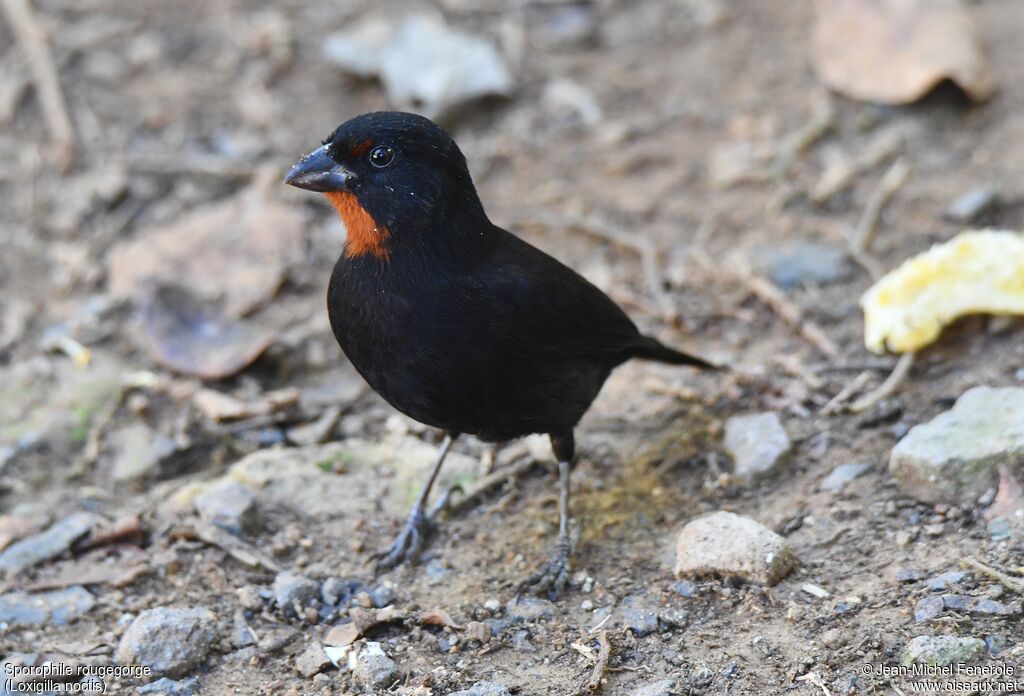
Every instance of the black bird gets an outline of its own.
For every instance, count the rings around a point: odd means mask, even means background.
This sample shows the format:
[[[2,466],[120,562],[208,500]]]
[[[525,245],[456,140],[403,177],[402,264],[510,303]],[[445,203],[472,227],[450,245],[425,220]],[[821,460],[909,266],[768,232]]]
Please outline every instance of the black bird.
[[[575,454],[573,430],[615,367],[632,358],[713,369],[707,361],[675,350],[642,333],[609,297],[573,270],[493,223],[485,213],[460,149],[442,128],[424,117],[407,113],[380,112],[361,115],[340,125],[317,149],[303,157],[286,175],[287,184],[325,194],[343,220],[349,236],[332,273],[327,297],[330,323],[340,346],[359,373],[392,406],[416,420],[444,431],[446,435],[435,465],[400,534],[389,548],[377,555],[380,567],[393,567],[419,553],[426,531],[425,503],[450,446],[459,434],[470,434],[489,442],[501,442],[534,433],[548,434],[560,468],[560,521],[556,549],[546,564],[519,589],[557,593],[567,583],[570,549],[568,531],[570,476]]]

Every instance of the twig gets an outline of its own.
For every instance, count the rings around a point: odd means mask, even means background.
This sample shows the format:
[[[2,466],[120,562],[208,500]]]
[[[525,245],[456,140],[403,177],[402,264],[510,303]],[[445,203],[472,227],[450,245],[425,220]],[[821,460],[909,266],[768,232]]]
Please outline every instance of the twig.
[[[281,568],[273,561],[248,544],[222,529],[204,521],[196,520],[192,525],[191,531],[199,540],[221,549],[233,558],[247,567],[256,568],[261,567],[273,573],[280,572]]]
[[[997,580],[1009,589],[1019,593],[1024,593],[1024,583],[1023,583],[1004,573],[988,566],[977,560],[972,557],[961,558],[961,565],[969,567]]]
[[[823,415],[829,415],[839,412],[846,404],[853,395],[863,389],[866,385],[872,374],[870,371],[864,371],[844,386],[842,390],[833,397],[819,412]]]
[[[884,207],[892,197],[909,179],[910,169],[903,159],[899,158],[893,164],[883,177],[879,184],[870,197],[863,214],[858,224],[853,241],[853,248],[866,253],[872,244]]]
[[[72,166],[74,155],[74,132],[65,97],[60,84],[58,72],[44,34],[34,16],[28,0],[0,0],[0,4],[29,62],[44,118],[52,140],[51,147],[56,156],[56,164],[63,173]]]
[[[827,357],[835,359],[840,355],[839,349],[816,323],[805,318],[801,309],[788,298],[785,293],[769,280],[758,275],[746,265],[734,260],[732,263],[736,277],[753,295],[766,305],[786,323]]]
[[[115,396],[108,401],[103,408],[94,418],[89,428],[85,445],[81,452],[72,465],[69,474],[71,478],[76,478],[86,473],[89,468],[96,462],[99,456],[105,431],[111,423],[121,406],[128,390],[123,384]]]
[[[603,626],[611,620],[612,614],[608,613],[600,622],[590,629],[588,633],[592,635],[596,632],[602,629]]]
[[[820,676],[814,672],[809,672],[809,673],[802,675],[796,677],[796,681],[805,681],[822,689],[824,696],[831,696],[831,692],[824,683]]]
[[[860,413],[870,408],[880,401],[894,393],[908,376],[915,361],[915,353],[910,352],[902,354],[893,370],[879,387],[865,395],[849,406],[852,413]]]
[[[532,457],[526,457],[521,460],[485,476],[480,479],[467,489],[465,489],[463,497],[452,503],[435,505],[433,514],[444,508],[454,512],[466,509],[471,503],[491,490],[507,481],[515,478],[529,469],[536,463]],[[450,490],[444,497],[445,503],[452,492]]]
[[[601,682],[608,665],[611,652],[611,645],[607,635],[607,631],[602,630],[597,637],[599,645],[599,649],[591,675],[586,684],[585,688],[588,692],[594,693],[601,689]]]

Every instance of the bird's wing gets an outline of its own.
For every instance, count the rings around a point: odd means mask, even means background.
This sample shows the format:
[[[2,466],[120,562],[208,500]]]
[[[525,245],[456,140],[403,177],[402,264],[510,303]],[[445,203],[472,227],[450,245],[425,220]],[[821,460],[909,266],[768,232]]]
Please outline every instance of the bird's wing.
[[[558,358],[589,357],[615,362],[625,358],[640,338],[638,329],[621,308],[599,289],[573,270],[510,233],[499,229],[500,239],[486,268],[487,277],[482,283],[492,315],[492,326],[506,348],[524,356],[550,355]]]

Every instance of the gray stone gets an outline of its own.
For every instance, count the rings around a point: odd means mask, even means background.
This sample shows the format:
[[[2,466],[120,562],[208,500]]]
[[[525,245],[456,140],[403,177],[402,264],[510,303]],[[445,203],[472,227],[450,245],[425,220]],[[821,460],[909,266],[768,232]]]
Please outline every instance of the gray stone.
[[[917,582],[925,578],[925,574],[923,571],[916,569],[908,569],[904,568],[897,571],[895,575],[895,578],[898,583],[912,583]]]
[[[471,688],[453,692],[448,696],[511,696],[510,688],[505,685],[500,683],[488,681],[478,681]]]
[[[968,574],[964,571],[950,571],[929,579],[926,584],[927,589],[934,592],[938,592],[951,588],[955,585],[962,582]]]
[[[530,640],[531,636],[530,632],[527,630],[519,630],[514,633],[512,639],[512,645],[514,650],[521,652],[533,653],[537,651],[537,649]]]
[[[967,595],[957,594],[944,594],[940,599],[944,608],[954,611],[960,611],[965,612],[970,610],[974,603],[973,598]]]
[[[637,688],[630,692],[629,696],[673,696],[676,692],[674,691],[675,687],[675,680],[669,679],[651,683]]]
[[[945,218],[951,221],[963,224],[970,224],[976,222],[996,208],[999,203],[999,194],[994,188],[987,186],[981,186],[968,191],[953,201],[943,214]]]
[[[687,598],[691,598],[695,596],[697,592],[697,586],[694,582],[687,580],[680,580],[672,585],[671,587],[673,591],[682,596]]]
[[[198,693],[199,682],[197,677],[193,676],[177,681],[164,677],[138,688],[139,695],[168,696],[193,696]]]
[[[95,604],[94,596],[81,586],[73,586],[64,589],[41,593],[13,592],[0,595],[0,627],[34,626],[49,623],[57,626],[64,625],[90,610]]]
[[[822,481],[820,485],[821,489],[830,492],[837,493],[841,491],[851,482],[871,469],[871,463],[859,462],[857,463],[847,463],[836,466]]]
[[[936,618],[943,612],[945,605],[943,598],[932,595],[923,598],[916,603],[914,610],[914,618],[916,622],[921,623]]]
[[[326,58],[348,72],[363,77],[379,76],[393,105],[404,108],[414,108],[419,112],[434,118],[449,114],[468,103],[485,96],[510,96],[514,87],[512,75],[500,54],[487,40],[450,28],[439,16],[423,14],[403,17],[373,17],[351,29],[327,36],[323,49]]]
[[[330,577],[323,582],[320,589],[320,593],[321,599],[325,605],[334,606],[340,604],[347,604],[357,590],[361,585],[360,581],[342,579],[335,577]]]
[[[906,666],[914,664],[942,666],[961,663],[971,663],[986,654],[987,646],[983,640],[971,637],[943,636],[918,636],[911,640],[904,650],[901,659],[901,663]]]
[[[206,659],[215,636],[215,616],[206,608],[180,608],[161,607],[143,611],[132,623],[122,636],[115,654],[116,664],[148,666],[157,675],[172,677],[184,676]]]
[[[754,520],[724,511],[719,511],[693,520],[682,529],[677,540],[675,573],[677,578],[712,575],[741,578],[764,585],[774,585],[788,575],[798,563],[796,556],[786,540]]]
[[[810,285],[828,285],[848,278],[852,275],[853,267],[846,252],[838,248],[810,242],[799,241],[768,246],[756,246],[749,255],[749,261],[754,269],[768,276],[783,289],[805,284]]]
[[[506,617],[512,621],[529,622],[553,618],[556,608],[553,602],[536,597],[524,596],[511,600],[506,606]]]
[[[735,463],[734,475],[740,482],[751,483],[773,473],[792,446],[778,415],[772,412],[732,416],[726,423],[724,443]]]
[[[299,616],[304,608],[313,605],[314,601],[318,599],[320,594],[320,588],[317,583],[303,576],[284,571],[276,575],[273,587],[273,593],[276,604],[285,615],[291,617]]]
[[[384,651],[380,643],[374,642],[367,642],[355,658],[355,663],[353,667],[353,675],[356,682],[365,688],[376,690],[383,690],[389,687],[394,682],[398,675],[397,665]]]
[[[1007,604],[991,599],[979,599],[970,609],[972,613],[1006,616],[1011,616],[1021,613],[1021,607],[1020,603]]]
[[[234,534],[240,534],[255,531],[257,524],[257,512],[256,497],[252,490],[237,482],[225,481],[201,493],[195,500],[196,511],[205,520]]]
[[[655,632],[658,628],[658,621],[657,614],[646,605],[642,598],[634,596],[629,596],[623,599],[617,611],[619,621],[624,628],[631,631],[638,637],[645,636]]]
[[[309,678],[323,671],[332,664],[320,643],[315,641],[308,644],[306,648],[296,656],[294,662],[296,671],[303,676]]]
[[[893,449],[890,458],[890,470],[904,494],[928,503],[973,504],[983,493],[997,485],[999,464],[1013,465],[1024,457],[1024,389],[1012,387],[1001,388],[975,387],[962,394],[952,409],[937,416],[929,422],[913,427]]]
[[[68,551],[72,544],[91,530],[98,521],[98,517],[90,513],[76,512],[59,520],[43,532],[25,538],[9,547],[0,554],[0,572],[12,575],[24,569],[57,557]]]

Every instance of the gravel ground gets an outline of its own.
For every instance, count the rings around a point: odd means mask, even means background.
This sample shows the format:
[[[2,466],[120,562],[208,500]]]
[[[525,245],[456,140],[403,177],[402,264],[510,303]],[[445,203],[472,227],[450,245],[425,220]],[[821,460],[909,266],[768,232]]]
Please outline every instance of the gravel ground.
[[[31,72],[8,23],[0,23],[0,439],[0,654],[7,665],[149,666],[149,676],[103,675],[108,692],[164,694],[571,694],[595,688],[609,694],[788,693],[911,693],[915,677],[892,673],[903,662],[1022,669],[1022,389],[1024,349],[1019,319],[964,318],[923,351],[896,392],[855,414],[849,406],[884,380],[897,362],[865,351],[858,298],[870,286],[872,263],[883,271],[970,225],[1024,228],[1024,61],[1024,14],[1014,0],[971,2],[999,89],[991,100],[974,105],[948,83],[910,107],[880,107],[831,96],[816,80],[810,57],[811,3],[701,0],[571,3],[439,2],[448,23],[499,48],[513,85],[506,96],[438,110],[463,149],[491,219],[571,264],[618,300],[646,331],[735,368],[716,376],[638,362],[617,370],[577,432],[573,580],[558,602],[513,596],[515,585],[541,561],[557,527],[557,484],[546,442],[532,437],[493,451],[469,439],[457,442],[442,484],[458,485],[419,564],[374,577],[368,556],[395,535],[437,446],[438,435],[398,415],[364,386],[333,343],[322,298],[344,231],[325,201],[277,184],[287,167],[345,118],[393,105],[380,81],[348,76],[323,53],[327,35],[411,10],[402,3],[37,1],[33,9],[49,40],[76,135],[73,167],[65,173],[29,82]],[[867,259],[854,260],[847,242],[886,178],[910,173],[882,208]]]

